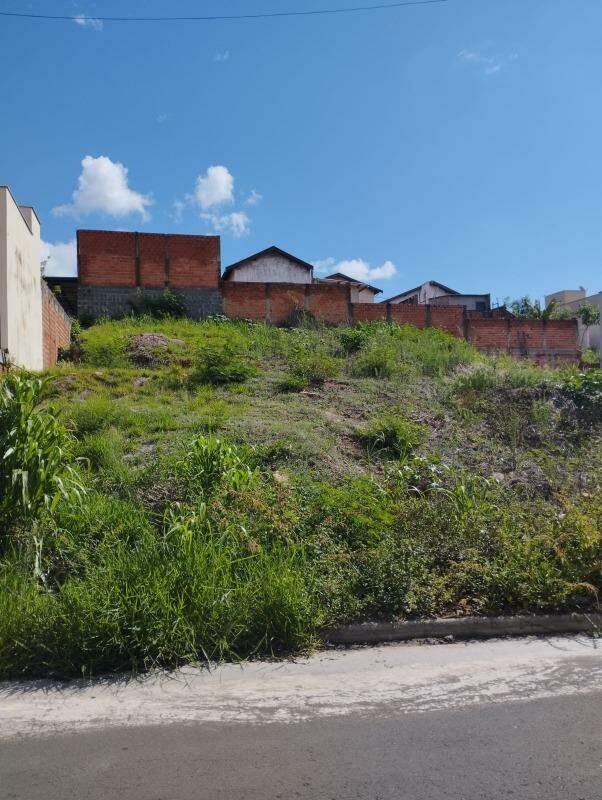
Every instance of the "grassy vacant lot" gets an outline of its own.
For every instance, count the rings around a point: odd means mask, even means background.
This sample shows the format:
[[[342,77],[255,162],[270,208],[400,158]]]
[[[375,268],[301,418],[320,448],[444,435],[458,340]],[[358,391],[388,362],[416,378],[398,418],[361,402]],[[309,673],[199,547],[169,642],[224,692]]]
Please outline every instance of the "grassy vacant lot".
[[[110,670],[174,665],[188,661],[310,649],[321,626],[357,619],[594,608],[602,582],[602,376],[598,372],[551,371],[506,358],[490,359],[443,332],[374,324],[336,329],[305,327],[288,330],[258,324],[209,321],[203,323],[150,317],[101,323],[85,331],[69,360],[52,371],[43,387],[27,376],[12,375],[0,387],[0,676],[97,673]]]

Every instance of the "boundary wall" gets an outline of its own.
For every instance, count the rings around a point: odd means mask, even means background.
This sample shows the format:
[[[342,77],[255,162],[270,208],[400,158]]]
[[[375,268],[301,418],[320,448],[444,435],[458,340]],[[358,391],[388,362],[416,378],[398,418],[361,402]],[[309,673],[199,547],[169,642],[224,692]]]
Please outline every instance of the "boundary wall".
[[[291,323],[303,311],[322,321],[334,324],[349,324],[377,320],[389,321],[402,325],[408,324],[420,328],[433,327],[467,340],[479,349],[489,353],[502,352],[517,356],[529,357],[541,363],[577,362],[579,358],[577,320],[525,320],[512,317],[486,317],[475,312],[468,312],[461,306],[377,303],[351,303],[350,298],[350,287],[339,284],[317,284],[249,283],[224,281],[222,285],[223,313],[230,318],[259,320],[277,324]]]

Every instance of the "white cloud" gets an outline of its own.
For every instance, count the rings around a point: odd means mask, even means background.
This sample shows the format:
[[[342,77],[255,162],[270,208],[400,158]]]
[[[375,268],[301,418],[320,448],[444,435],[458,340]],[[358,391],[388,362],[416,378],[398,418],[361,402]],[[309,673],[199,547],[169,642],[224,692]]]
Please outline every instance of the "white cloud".
[[[76,239],[62,243],[53,243],[41,242],[41,259],[44,266],[44,273],[49,276],[60,277],[66,276],[69,277],[76,276],[77,272]]]
[[[235,238],[240,238],[250,232],[250,220],[247,214],[243,212],[231,212],[233,213],[223,215],[211,213],[202,213],[201,218],[207,222],[218,232],[228,232]]]
[[[458,52],[458,59],[467,64],[471,64],[483,70],[485,75],[493,75],[500,72],[507,61],[516,61],[519,55],[515,52],[511,52],[506,57],[488,52],[486,48],[476,48],[474,49],[464,49]]]
[[[232,203],[234,199],[234,178],[225,166],[217,165],[209,167],[204,175],[198,175],[194,195],[194,199],[204,212],[213,207],[227,203]]]
[[[175,200],[173,204],[173,208],[172,219],[176,222],[180,222],[182,219],[183,212],[186,206],[185,202],[179,200]]]
[[[222,52],[218,52],[214,55],[213,60],[215,62],[223,62],[227,61],[230,57],[230,52],[231,51],[227,50]]]
[[[239,238],[249,233],[251,220],[244,211],[223,212],[222,206],[233,204],[235,200],[234,179],[228,168],[222,165],[212,165],[202,174],[197,177],[194,192],[185,196],[184,200],[178,199],[174,202],[172,218],[177,222],[181,221],[183,213],[186,207],[195,207],[200,210],[200,218],[211,226],[213,230],[220,233],[224,232]],[[261,195],[253,189],[244,202],[248,205],[255,205],[260,201]]]
[[[159,113],[156,118],[156,122],[159,124],[164,124],[162,123],[166,122],[169,117],[170,116],[166,113]]]
[[[247,197],[244,204],[251,206],[257,205],[262,199],[262,195],[254,189],[253,189]]]
[[[397,274],[397,267],[388,259],[379,266],[372,267],[369,263],[362,259],[335,260],[337,259],[330,257],[322,260],[317,260],[313,262],[316,269],[319,274],[324,275],[339,272],[356,279],[364,282],[368,282],[388,279]]]
[[[82,161],[82,171],[78,179],[78,185],[72,195],[72,203],[53,208],[53,214],[60,216],[65,215],[82,216],[97,212],[102,212],[115,217],[123,217],[133,213],[139,213],[144,221],[150,218],[147,209],[153,202],[151,195],[144,195],[131,189],[128,184],[128,170],[124,165],[105,156],[94,157],[86,156]]]
[[[85,15],[79,14],[74,17],[74,21],[76,25],[94,30],[99,32],[103,30],[104,25],[102,20],[90,17],[86,17]]]

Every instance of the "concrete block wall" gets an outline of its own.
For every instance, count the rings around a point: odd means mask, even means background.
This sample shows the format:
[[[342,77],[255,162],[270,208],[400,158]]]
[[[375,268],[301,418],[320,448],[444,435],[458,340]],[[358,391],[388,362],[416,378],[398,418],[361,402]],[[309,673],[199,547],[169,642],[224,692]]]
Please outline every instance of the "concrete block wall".
[[[71,335],[71,319],[43,280],[42,283],[42,326],[43,348],[43,366],[46,370],[57,362],[59,349],[69,347]]]
[[[96,319],[100,317],[115,317],[129,314],[145,297],[152,298],[161,298],[166,288],[106,286],[80,286],[78,293],[78,314],[83,319],[89,318]],[[181,295],[186,307],[188,316],[194,319],[200,319],[210,315],[222,313],[222,297],[219,289],[205,289],[188,288],[184,289],[173,289]]]

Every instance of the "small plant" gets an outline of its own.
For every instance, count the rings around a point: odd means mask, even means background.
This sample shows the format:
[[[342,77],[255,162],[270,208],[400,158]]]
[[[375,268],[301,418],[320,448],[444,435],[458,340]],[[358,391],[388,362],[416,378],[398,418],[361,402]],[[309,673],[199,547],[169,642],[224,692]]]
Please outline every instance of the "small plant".
[[[354,376],[359,377],[370,377],[380,379],[387,379],[391,377],[395,370],[395,354],[391,343],[387,343],[383,341],[376,341],[363,348],[355,357],[351,366],[351,371]]]
[[[249,485],[257,475],[257,471],[251,468],[247,462],[243,450],[214,437],[206,437],[201,435],[194,440],[184,460],[179,463],[180,470],[191,489],[199,491],[204,497],[208,497],[220,488],[226,487],[230,489],[239,490]]]
[[[477,394],[496,388],[499,382],[499,376],[495,370],[486,366],[480,366],[475,369],[473,369],[458,375],[453,382],[453,388],[456,394],[462,395]]]
[[[567,376],[563,385],[564,392],[574,401],[578,408],[585,410],[596,411],[602,411],[602,369],[593,369],[583,372],[574,372]]]
[[[305,389],[309,386],[309,381],[304,376],[291,373],[287,373],[281,378],[276,385],[277,392],[299,392]]]
[[[340,334],[340,340],[343,351],[346,355],[354,354],[360,351],[369,338],[369,332],[364,326],[358,326],[356,327],[343,329]]]
[[[291,375],[298,379],[303,380],[309,385],[320,386],[327,380],[335,377],[339,370],[339,365],[336,359],[328,354],[324,349],[318,348],[313,349],[308,346],[303,346],[296,349],[293,353],[290,360]]]
[[[395,413],[387,412],[372,418],[363,429],[358,432],[357,436],[369,452],[382,453],[388,454],[398,458],[406,458],[426,439],[427,433],[426,427],[405,418]]]
[[[596,367],[600,366],[600,357],[598,352],[595,348],[591,347],[584,350],[581,355],[581,361],[584,366],[589,367]]]
[[[245,357],[241,344],[233,339],[221,338],[203,342],[199,348],[196,367],[191,376],[191,382],[218,385],[243,382],[255,373],[255,368],[247,362],[249,357]]]
[[[161,295],[155,296],[148,294],[144,294],[136,301],[132,304],[135,313],[142,316],[147,315],[159,319],[163,319],[171,317],[176,318],[186,317],[187,309],[183,296],[179,293],[167,288]]]

